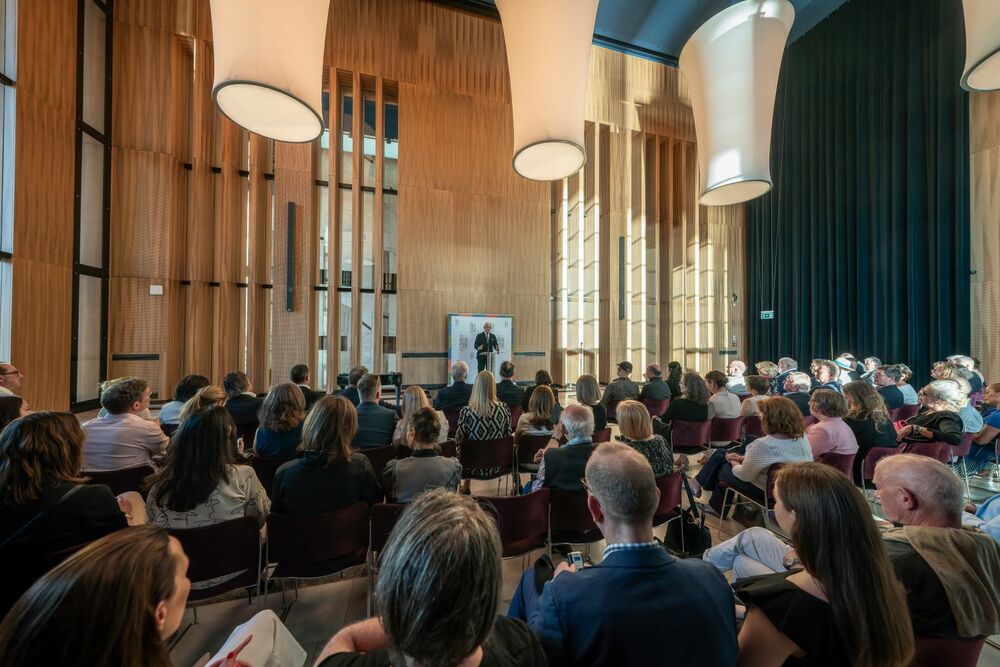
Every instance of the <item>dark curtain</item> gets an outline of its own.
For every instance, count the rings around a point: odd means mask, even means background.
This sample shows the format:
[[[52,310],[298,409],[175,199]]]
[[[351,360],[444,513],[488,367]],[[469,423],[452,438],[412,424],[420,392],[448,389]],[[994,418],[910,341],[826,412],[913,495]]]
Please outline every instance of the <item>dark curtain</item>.
[[[772,143],[773,191],[747,205],[747,292],[749,358],[756,361],[792,355],[805,368],[812,358],[831,358],[845,351],[912,366],[918,383],[927,379],[931,363],[948,355],[970,352],[970,208],[968,95],[958,86],[966,50],[962,10],[959,0],[851,0],[786,50],[778,92]],[[774,320],[760,320],[761,310],[775,310]]]

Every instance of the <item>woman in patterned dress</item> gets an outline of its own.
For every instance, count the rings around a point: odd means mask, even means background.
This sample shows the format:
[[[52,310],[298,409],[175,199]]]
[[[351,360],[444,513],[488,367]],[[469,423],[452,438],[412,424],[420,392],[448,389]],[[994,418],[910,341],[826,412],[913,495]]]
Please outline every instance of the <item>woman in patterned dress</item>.
[[[482,371],[477,375],[468,405],[461,409],[455,439],[460,454],[463,441],[471,440],[478,441],[503,438],[511,434],[511,419],[509,407],[497,398],[495,377],[488,371]],[[498,472],[499,468],[464,470],[464,476],[475,478],[490,478]],[[462,493],[469,493],[469,479],[463,480]]]

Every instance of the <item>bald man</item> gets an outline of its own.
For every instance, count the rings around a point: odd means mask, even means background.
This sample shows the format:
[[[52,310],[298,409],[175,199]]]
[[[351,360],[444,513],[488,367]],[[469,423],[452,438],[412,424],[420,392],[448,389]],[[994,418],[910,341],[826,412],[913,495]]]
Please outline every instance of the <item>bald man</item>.
[[[672,398],[672,393],[669,386],[662,378],[662,370],[658,364],[649,364],[646,369],[644,376],[647,381],[640,391],[639,398],[640,401],[650,400],[653,401],[660,401],[667,400]]]
[[[878,489],[875,497],[880,501],[888,523],[883,522],[883,540],[897,575],[907,591],[911,618],[916,635],[957,639],[996,634],[1000,629],[998,614],[1000,607],[1000,546],[979,528],[962,527],[963,486],[958,477],[945,465],[929,457],[901,453],[881,459],[876,467],[873,480]],[[799,566],[794,550],[769,532],[760,528],[751,528],[705,552],[704,558],[724,571],[732,569],[735,578],[785,571]]]

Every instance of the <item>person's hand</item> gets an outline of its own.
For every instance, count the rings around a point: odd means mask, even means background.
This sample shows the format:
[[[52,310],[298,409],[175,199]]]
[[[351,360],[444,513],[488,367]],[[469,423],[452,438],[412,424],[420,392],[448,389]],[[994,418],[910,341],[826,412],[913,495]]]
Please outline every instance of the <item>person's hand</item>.
[[[977,506],[973,503],[967,503],[964,508],[964,511],[973,514],[975,514],[977,510]]]
[[[726,460],[732,464],[739,464],[743,462],[744,458],[743,456],[735,453],[727,453],[726,456]]]
[[[544,456],[545,451],[549,448],[545,447],[536,451],[533,457],[533,462],[536,464],[540,463]]]
[[[237,657],[240,652],[252,641],[254,635],[250,634],[243,641],[229,652],[225,658],[221,658],[205,666],[207,667],[249,667],[249,663],[242,662]]]
[[[119,506],[121,510],[127,517],[131,517],[132,513],[132,505],[130,501],[124,497],[118,496],[116,499]]]
[[[556,568],[553,575],[553,580],[557,577],[562,573],[567,572],[573,573],[577,572],[576,566],[565,561],[560,563]]]

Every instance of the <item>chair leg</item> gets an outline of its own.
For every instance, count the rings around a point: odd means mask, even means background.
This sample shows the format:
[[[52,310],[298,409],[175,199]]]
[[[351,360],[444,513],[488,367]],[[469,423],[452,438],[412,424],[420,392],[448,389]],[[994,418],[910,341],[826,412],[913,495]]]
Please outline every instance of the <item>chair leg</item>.
[[[720,541],[722,541],[722,523],[723,519],[727,514],[727,509],[731,509],[730,504],[732,489],[726,488],[723,501],[722,510],[718,519],[717,528],[717,536]],[[735,497],[733,497],[733,501],[735,502]]]

